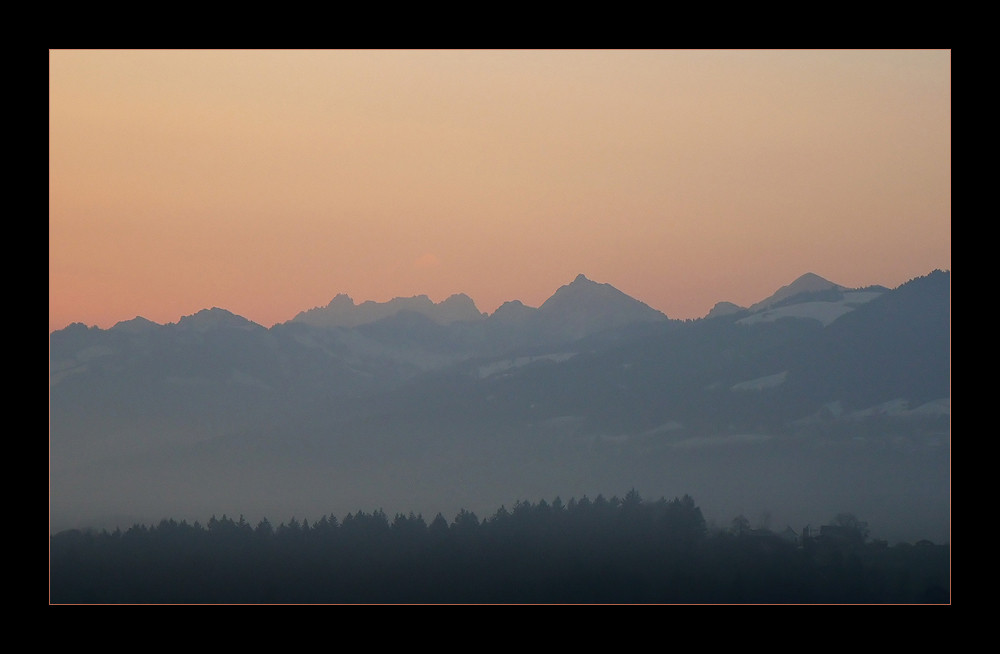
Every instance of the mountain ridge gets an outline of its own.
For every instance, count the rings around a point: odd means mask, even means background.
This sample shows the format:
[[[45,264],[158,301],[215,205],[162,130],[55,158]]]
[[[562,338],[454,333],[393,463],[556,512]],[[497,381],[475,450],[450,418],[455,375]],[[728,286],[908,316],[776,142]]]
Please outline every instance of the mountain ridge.
[[[733,506],[731,497],[757,497],[770,510],[799,518],[802,504],[852,510],[874,521],[927,513],[927,524],[946,533],[950,428],[950,273],[936,271],[893,289],[843,292],[832,287],[787,297],[754,315],[745,310],[708,319],[643,321],[580,333],[560,326],[563,299],[571,309],[619,292],[579,277],[544,311],[515,302],[481,321],[440,324],[417,312],[405,311],[359,327],[320,327],[292,321],[265,328],[220,308],[207,309],[162,327],[140,318],[103,330],[76,323],[50,336],[50,504],[54,525],[94,518],[95,511],[154,520],[183,506],[197,513],[254,510],[272,514],[347,512],[374,501],[402,511],[444,506],[457,495],[494,506],[526,496],[582,495],[633,486],[648,496],[691,493],[726,518],[749,509]],[[844,312],[826,323],[817,307]],[[873,293],[865,302],[849,301],[856,292]]]
[[[387,318],[403,311],[420,313],[443,325],[461,322],[476,322],[491,318],[502,308],[501,316],[508,319],[516,312],[520,317],[537,312],[548,304],[550,311],[559,304],[570,304],[568,296],[580,297],[582,288],[589,288],[590,292],[602,294],[605,298],[625,304],[633,303],[628,312],[634,315],[645,315],[644,320],[670,319],[666,314],[630,296],[608,283],[594,282],[580,272],[571,283],[560,286],[538,307],[532,307],[517,299],[506,301],[492,313],[480,312],[473,299],[465,293],[455,293],[435,304],[426,294],[404,297],[396,297],[384,302],[369,300],[358,303],[347,293],[339,293],[326,305],[300,311],[290,319],[276,324],[301,323],[324,327],[355,327]],[[813,273],[805,273],[789,284],[781,287],[773,294],[747,307],[724,301],[719,302],[702,318],[708,318],[743,311],[756,312],[800,293],[833,288],[843,290],[848,288],[829,281]],[[181,325],[190,329],[197,323],[204,325],[210,324],[209,316],[214,316],[216,321],[221,320],[223,313],[261,327],[266,327],[247,318],[218,307],[211,307],[181,317],[177,322],[157,323],[138,315],[133,319],[120,321],[110,328],[143,329],[152,326]],[[607,323],[613,325],[616,321],[610,318]]]
[[[298,313],[291,321],[326,327],[356,327],[360,325],[375,322],[403,311],[408,311],[422,314],[441,324],[449,324],[455,322],[481,320],[484,316],[479,311],[470,297],[462,293],[454,294],[439,303],[435,303],[426,295],[418,295],[406,298],[398,297],[383,303],[368,301],[358,304],[347,294],[341,293],[334,297],[326,307],[318,307]]]

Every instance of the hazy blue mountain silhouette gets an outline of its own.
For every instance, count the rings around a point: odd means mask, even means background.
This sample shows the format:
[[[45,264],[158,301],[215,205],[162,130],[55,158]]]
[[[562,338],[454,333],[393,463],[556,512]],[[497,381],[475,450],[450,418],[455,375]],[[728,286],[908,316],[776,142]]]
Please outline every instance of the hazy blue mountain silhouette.
[[[355,327],[389,318],[401,312],[418,313],[440,324],[448,324],[465,321],[478,321],[484,318],[475,305],[473,300],[464,294],[456,294],[439,303],[434,303],[426,294],[407,298],[396,298],[383,303],[367,301],[357,306],[347,294],[337,294],[326,307],[319,307],[301,312],[292,321],[323,327]]]
[[[643,303],[634,299],[610,285],[593,282],[580,273],[570,284],[561,287],[539,307],[535,315],[542,329],[553,335],[567,339],[577,339],[589,335],[638,323],[666,321],[667,316]]]
[[[354,327],[323,327],[296,320],[266,328],[219,308],[205,310],[164,326],[137,317],[106,330],[76,324],[50,334],[50,477],[52,520],[61,524],[134,516],[150,522],[183,509],[199,520],[212,513],[261,511],[273,515],[342,513],[379,498],[391,510],[448,510],[447,501],[495,507],[520,497],[595,494],[636,486],[650,496],[695,493],[703,503],[755,502],[795,515],[807,505],[863,513],[871,520],[920,522],[940,530],[948,519],[950,409],[950,273],[937,271],[891,290],[873,286],[865,294],[833,285],[783,294],[757,313],[743,309],[703,320],[674,321],[612,287],[579,276],[536,309],[513,301],[482,319],[445,322],[405,309]],[[783,318],[781,306],[801,309]],[[746,320],[770,311],[770,320]]]
[[[769,297],[750,306],[749,311],[754,312],[762,310],[788,299],[804,293],[810,293],[832,289],[837,290],[846,290],[844,287],[829,281],[813,273],[805,273],[790,284],[782,287]]]

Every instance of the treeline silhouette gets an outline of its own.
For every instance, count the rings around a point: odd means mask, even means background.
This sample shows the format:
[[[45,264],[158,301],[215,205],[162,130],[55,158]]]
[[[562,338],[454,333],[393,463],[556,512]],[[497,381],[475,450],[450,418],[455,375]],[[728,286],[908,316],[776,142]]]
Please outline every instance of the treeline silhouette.
[[[948,545],[868,543],[865,533],[843,524],[828,534],[792,540],[767,530],[752,530],[741,516],[730,529],[711,531],[691,496],[647,502],[633,490],[623,497],[521,502],[481,520],[463,508],[450,523],[440,513],[428,523],[421,515],[358,511],[342,518],[324,516],[312,523],[294,518],[275,527],[266,518],[254,526],[242,518],[213,517],[204,525],[166,519],[154,526],[136,525],[122,532],[67,530],[50,538],[50,603],[351,603],[489,603],[950,603],[950,557]]]

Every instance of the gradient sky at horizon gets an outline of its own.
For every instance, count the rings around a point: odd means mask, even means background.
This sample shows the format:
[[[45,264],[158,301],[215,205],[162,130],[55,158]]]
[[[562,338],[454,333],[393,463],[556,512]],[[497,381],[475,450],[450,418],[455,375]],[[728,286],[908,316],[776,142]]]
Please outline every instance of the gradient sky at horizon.
[[[951,264],[951,52],[944,50],[50,50],[49,55],[49,331],[77,322],[106,328],[137,316],[168,324],[203,308],[222,307],[268,327],[347,292],[357,303],[426,294],[435,302],[465,292],[487,313],[509,299],[537,306],[579,273],[612,285],[674,318],[701,318],[720,300],[749,306],[809,271],[846,286],[880,284],[891,287]]]

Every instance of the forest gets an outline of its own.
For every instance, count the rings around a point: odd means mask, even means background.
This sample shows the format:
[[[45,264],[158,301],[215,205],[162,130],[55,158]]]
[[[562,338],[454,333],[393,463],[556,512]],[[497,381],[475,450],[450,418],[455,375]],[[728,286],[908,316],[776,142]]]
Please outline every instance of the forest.
[[[522,501],[482,519],[464,508],[449,522],[440,512],[428,522],[422,515],[388,515],[380,509],[300,521],[294,517],[275,526],[266,517],[254,526],[243,518],[211,517],[205,525],[165,519],[154,525],[136,524],[125,530],[66,530],[50,537],[50,604],[950,604],[950,545],[923,541],[893,544],[868,538],[867,524],[850,514],[835,515],[830,524],[798,533],[778,533],[765,528],[753,529],[742,515],[724,528],[710,529],[692,496],[647,501],[633,489],[623,497]]]

